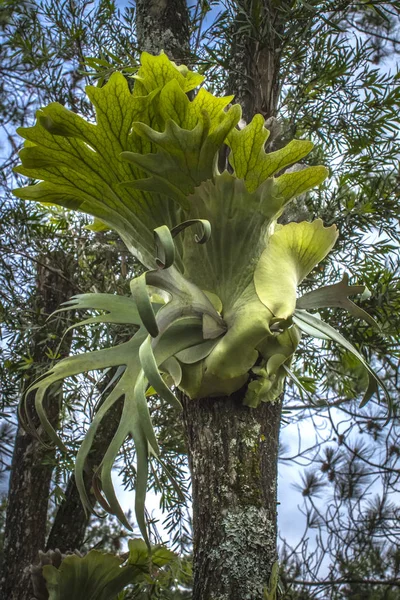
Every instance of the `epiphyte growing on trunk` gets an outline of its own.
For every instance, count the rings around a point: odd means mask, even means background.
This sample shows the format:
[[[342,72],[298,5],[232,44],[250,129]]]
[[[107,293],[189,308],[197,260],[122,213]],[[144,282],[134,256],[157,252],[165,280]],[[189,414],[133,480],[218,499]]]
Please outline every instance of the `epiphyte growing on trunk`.
[[[237,126],[241,116],[240,105],[231,104],[233,97],[216,97],[201,87],[191,100],[186,94],[201,85],[203,77],[171,62],[164,54],[155,57],[143,52],[132,93],[123,74],[115,73],[104,87],[87,87],[87,94],[96,109],[96,123],[91,123],[56,102],[38,111],[36,125],[18,130],[26,140],[17,172],[40,182],[15,191],[20,198],[56,204],[92,215],[99,223],[116,230],[132,253],[149,270],[131,282],[131,297],[102,294],[75,295],[61,310],[94,310],[102,313],[78,323],[74,327],[100,322],[129,324],[132,328],[132,338],[119,346],[64,358],[28,390],[36,393],[36,409],[48,438],[66,452],[66,448],[47,418],[43,403],[50,386],[66,377],[96,369],[117,368],[112,389],[97,411],[76,456],[76,481],[85,508],[92,509],[85,487],[83,475],[98,427],[116,401],[124,400],[119,426],[94,475],[93,486],[100,504],[130,527],[116,497],[111,475],[113,464],[124,441],[131,435],[137,452],[136,515],[141,532],[148,543],[144,511],[149,456],[160,457],[147,403],[148,395],[155,392],[179,408],[179,402],[170,388],[178,388],[191,398],[229,395],[247,384],[246,404],[256,408],[260,402],[274,402],[281,393],[286,375],[298,381],[289,368],[302,332],[340,343],[363,363],[371,378],[364,402],[376,391],[377,383],[386,391],[385,386],[353,346],[309,309],[338,305],[371,322],[371,318],[348,298],[363,291],[363,286],[350,286],[347,279],[297,298],[297,286],[330,251],[339,235],[335,226],[325,227],[321,220],[280,225],[276,222],[289,201],[320,183],[328,176],[326,167],[314,166],[290,173],[283,169],[304,158],[314,146],[308,140],[295,140],[273,153],[264,152],[269,133],[260,114],[241,130]],[[219,173],[218,156],[222,146],[228,145],[230,169]],[[21,415],[26,417],[22,403]]]

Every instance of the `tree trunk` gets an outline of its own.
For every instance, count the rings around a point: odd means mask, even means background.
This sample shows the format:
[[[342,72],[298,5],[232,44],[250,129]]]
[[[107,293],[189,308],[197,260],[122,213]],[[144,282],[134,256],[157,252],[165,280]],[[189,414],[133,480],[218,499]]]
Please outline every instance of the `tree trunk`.
[[[165,51],[169,58],[178,62],[187,62],[189,55],[189,15],[186,0],[136,0],[136,19],[137,41],[138,47],[140,51],[145,51],[155,54],[159,54],[161,50]]]
[[[0,585],[0,597],[9,600],[31,600],[33,593],[29,573],[24,570],[38,559],[38,552],[44,548],[47,522],[48,503],[55,451],[44,447],[43,443],[26,431],[19,425],[16,433],[9,488],[4,543],[4,560]],[[62,276],[63,272],[68,274],[69,268],[60,269],[64,259],[63,252],[55,251],[50,256],[42,258],[42,264],[38,266],[37,277],[37,290],[36,309],[42,320],[58,308],[60,303],[66,301],[75,291],[73,284]],[[34,361],[40,364],[44,363],[46,347],[55,351],[59,339],[60,327],[43,323],[32,340],[33,349],[32,354]],[[54,424],[58,418],[59,404],[53,394],[49,408],[50,419]],[[35,426],[39,425],[34,409],[34,400],[31,396],[28,403],[28,410]],[[70,338],[64,340],[61,352],[65,356],[69,350]],[[50,334],[55,334],[55,341],[50,339]],[[65,318],[62,323],[63,331],[65,326]]]
[[[276,541],[277,535],[277,465],[279,428],[281,409],[281,402],[262,404],[257,410],[242,405],[245,390],[241,389],[230,397],[195,400],[184,399],[184,416],[193,491],[194,565],[194,583],[193,600],[261,600],[268,584],[272,566],[277,559]]]
[[[84,540],[89,517],[85,512],[75,482],[73,474],[69,479],[65,492],[65,496],[58,509],[46,545],[46,551],[58,549],[64,554],[70,551],[80,550]],[[90,488],[90,479],[88,476],[86,482],[88,488]],[[89,495],[94,502],[94,497],[90,494]]]
[[[288,18],[288,10],[292,2],[288,0],[277,2],[273,0],[238,0],[236,4],[236,14],[232,27],[232,41],[230,57],[230,70],[228,78],[228,91],[235,95],[235,102],[241,104],[244,121],[249,122],[256,113],[262,114],[266,118],[275,117],[281,88],[281,66],[282,40],[285,24]]]
[[[68,482],[64,499],[59,507],[47,541],[46,551],[58,549],[63,553],[80,549],[83,544],[86,530],[90,517],[84,510],[75,482],[75,477],[71,476]],[[122,403],[117,403],[109,412],[108,416],[101,424],[93,444],[93,448],[89,458],[90,465],[85,476],[85,482],[88,495],[94,507],[96,499],[91,489],[93,469],[100,464],[106,449],[112,440],[118,427],[122,411]],[[106,379],[104,386],[111,377]]]

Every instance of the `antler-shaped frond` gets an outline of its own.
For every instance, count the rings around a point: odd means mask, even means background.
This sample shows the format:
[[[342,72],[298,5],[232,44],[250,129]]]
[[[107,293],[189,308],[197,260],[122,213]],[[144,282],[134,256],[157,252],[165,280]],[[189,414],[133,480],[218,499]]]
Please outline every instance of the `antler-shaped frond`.
[[[179,402],[166,383],[161,374],[169,375],[178,386],[182,377],[182,365],[200,360],[210,353],[216,342],[215,338],[225,332],[223,320],[205,294],[194,285],[186,281],[173,265],[174,255],[173,237],[187,227],[201,224],[204,234],[196,237],[199,243],[205,242],[210,232],[208,222],[193,220],[182,224],[171,232],[165,226],[155,230],[159,269],[145,273],[134,281],[132,298],[127,298],[106,294],[86,294],[75,296],[58,310],[95,310],[103,313],[76,323],[73,327],[99,323],[123,323],[132,325],[137,330],[130,340],[114,347],[69,357],[60,361],[30,387],[26,394],[35,393],[35,407],[43,429],[51,441],[63,451],[68,451],[46,414],[45,400],[52,386],[66,378],[94,370],[118,367],[113,383],[103,393],[104,398],[95,414],[77,454],[75,469],[76,484],[86,510],[93,508],[85,486],[84,473],[87,468],[95,439],[101,424],[116,403],[123,400],[122,412],[117,429],[94,474],[93,483],[95,494],[101,505],[119,518],[124,525],[130,528],[116,495],[112,480],[112,469],[119,452],[128,437],[132,438],[136,450],[137,468],[135,509],[137,521],[143,536],[148,543],[144,513],[147,483],[149,454],[159,457],[159,449],[150,416],[146,394],[149,386],[166,401],[180,408]],[[168,295],[171,300],[164,305],[151,303],[146,287],[147,283]],[[20,413],[29,418],[28,410],[24,410],[27,394]],[[203,320],[207,317],[214,323],[213,327]]]

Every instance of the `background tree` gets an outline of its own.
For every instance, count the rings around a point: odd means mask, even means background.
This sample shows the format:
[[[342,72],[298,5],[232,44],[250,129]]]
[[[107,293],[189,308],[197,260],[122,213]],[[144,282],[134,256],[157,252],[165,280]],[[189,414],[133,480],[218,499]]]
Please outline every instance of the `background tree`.
[[[397,49],[398,3],[345,6],[328,3],[304,6],[295,4],[282,7],[277,15],[273,7],[262,4],[229,3],[227,7],[208,27],[204,27],[209,6],[199,5],[192,14],[193,26],[204,25],[192,38],[192,62],[200,62],[214,73],[216,90],[228,85],[230,89],[250,98],[258,97],[252,90],[265,90],[263,77],[272,73],[277,107],[273,109],[262,107],[265,99],[258,100],[257,108],[267,117],[279,114],[281,129],[273,140],[277,147],[293,136],[311,136],[320,140],[319,154],[315,152],[315,162],[319,162],[323,151],[325,160],[335,164],[336,177],[329,188],[307,200],[302,208],[312,214],[318,206],[324,208],[324,220],[328,223],[336,221],[343,233],[340,264],[329,264],[319,277],[327,279],[349,261],[349,247],[357,247],[355,275],[364,280],[375,293],[372,303],[374,313],[389,330],[398,332],[398,326],[388,308],[394,305],[395,245],[398,241],[394,234],[392,216],[397,209],[396,182],[397,168],[393,142],[397,135],[396,114],[398,99],[392,76],[380,72],[376,65],[387,53]],[[306,344],[297,369],[311,390],[334,403],[360,390],[363,377],[356,379],[352,365],[353,381],[344,380],[337,389],[335,373],[350,369],[345,357],[335,355],[329,347],[322,354],[316,368],[311,367],[315,352]],[[95,55],[91,66],[105,79],[113,68],[131,69],[137,57],[133,49],[131,31],[124,37],[116,17],[114,43],[105,37],[103,47],[88,43],[83,54]],[[378,359],[389,351],[394,354],[394,344],[369,330],[368,341]],[[32,94],[28,110],[57,96],[35,97],[36,75],[31,61],[30,66]],[[322,367],[322,358],[332,374],[326,388],[315,387],[315,374]],[[189,405],[186,415],[189,432],[197,408],[205,418],[208,410],[206,401],[201,406]],[[105,47],[114,49],[118,39],[126,40],[125,50],[112,57],[99,54]],[[237,89],[231,83],[225,84],[225,72],[234,71],[234,64],[246,65],[239,69]],[[214,419],[217,442],[220,425],[217,421],[229,404],[223,399],[220,413],[207,417]],[[353,45],[354,28],[373,32],[370,38],[359,36],[357,46]],[[66,13],[61,19],[56,4],[51,9],[58,17],[58,27],[65,27],[69,22]],[[371,220],[380,234],[377,243],[370,243]],[[60,68],[69,69],[73,51],[66,60],[57,56]],[[82,95],[76,92],[80,112],[87,114]],[[101,3],[96,23],[109,14]],[[86,16],[80,24],[87,36],[91,30]],[[7,6],[13,18],[19,15],[12,3]],[[228,413],[234,419],[230,427],[234,427],[238,413],[234,409]],[[365,335],[365,328],[361,325],[351,332]],[[66,47],[74,37],[69,29],[66,35]],[[74,76],[80,86],[83,81],[75,67]],[[64,91],[69,106],[74,106],[68,91]],[[295,411],[296,421],[308,413]],[[5,73],[19,73],[15,64]],[[17,93],[15,106],[26,97]],[[228,424],[223,423],[224,435],[229,436]],[[379,413],[369,415],[379,424]],[[392,369],[384,363],[394,384]],[[256,51],[261,60],[250,60]],[[353,424],[360,417],[352,411]],[[244,58],[241,63],[235,57],[241,53]],[[323,404],[317,411],[323,414],[326,409]],[[75,10],[82,10],[83,5],[74,4]],[[9,16],[4,19],[9,28],[11,21]],[[273,58],[274,71],[267,64]],[[42,88],[51,81],[43,78]],[[128,50],[134,55],[126,61]],[[343,317],[338,314],[337,319],[342,323]],[[293,213],[288,219],[299,218]],[[218,492],[219,482],[213,481]],[[241,87],[239,74],[244,82]]]

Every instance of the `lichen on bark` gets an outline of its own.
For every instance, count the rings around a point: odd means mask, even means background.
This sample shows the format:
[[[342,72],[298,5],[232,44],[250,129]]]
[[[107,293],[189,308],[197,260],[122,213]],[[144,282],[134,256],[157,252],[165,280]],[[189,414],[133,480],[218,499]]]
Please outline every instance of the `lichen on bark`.
[[[193,487],[194,567],[195,578],[192,600],[259,600],[268,583],[272,565],[277,560],[276,541],[277,490],[276,482],[279,424],[281,408],[280,403],[264,404],[255,410],[242,404],[245,388],[228,397],[193,400],[184,399],[184,417]]]
[[[189,18],[187,6],[185,0],[136,0],[136,19],[137,39],[139,50],[149,52],[153,54],[158,54],[163,50],[172,59],[178,62],[187,62],[189,54]]]
[[[226,513],[221,520],[222,539],[218,547],[212,550],[210,559],[218,562],[223,565],[220,573],[222,589],[216,596],[211,595],[209,600],[227,600],[232,598],[231,592],[223,591],[232,589],[232,579],[240,591],[240,599],[245,600],[253,600],[261,598],[267,583],[269,574],[268,561],[270,557],[276,555],[276,536],[275,525],[271,520],[267,509],[250,505],[238,507]]]

